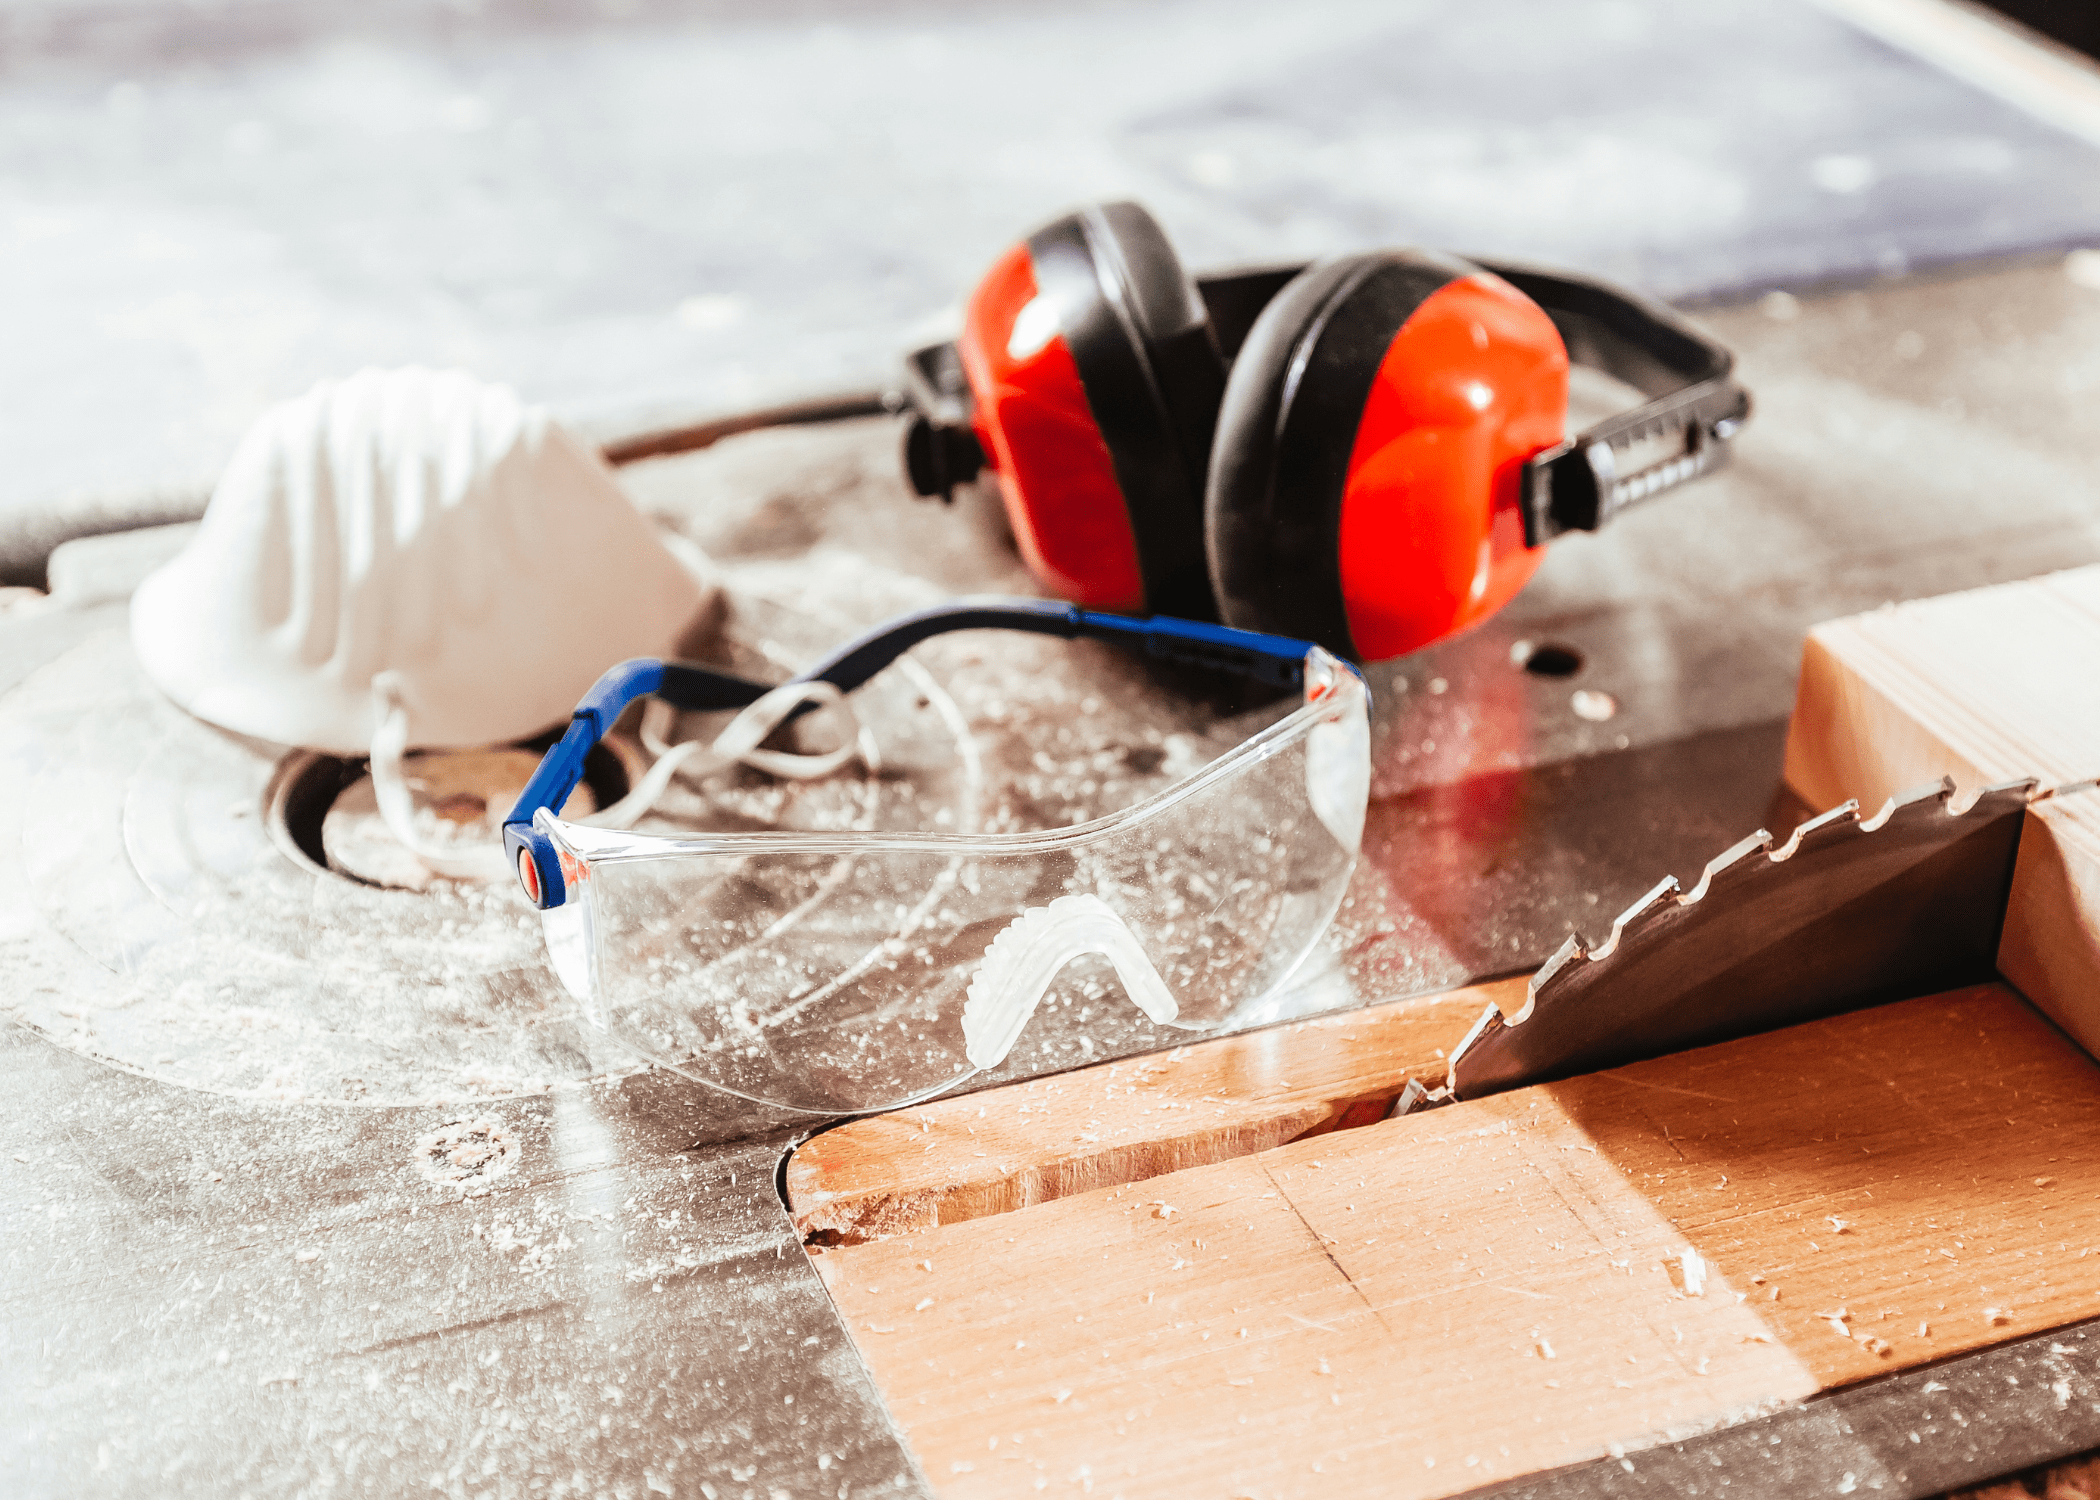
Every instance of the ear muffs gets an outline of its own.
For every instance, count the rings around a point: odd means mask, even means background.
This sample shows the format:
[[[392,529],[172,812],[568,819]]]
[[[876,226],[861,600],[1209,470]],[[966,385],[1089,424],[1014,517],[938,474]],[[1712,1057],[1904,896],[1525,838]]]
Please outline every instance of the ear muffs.
[[[1118,203],[1083,209],[1043,228],[1000,258],[973,295],[956,349],[973,398],[975,436],[997,474],[1017,542],[1033,571],[1052,590],[1088,607],[1211,617],[1203,520],[1203,490],[1225,370],[1204,303],[1156,222],[1136,204]]]
[[[1220,617],[1226,624],[1313,640],[1358,660],[1382,660],[1409,652],[1487,617],[1523,587],[1543,554],[1526,544],[1524,472],[1527,459],[1562,442],[1569,356],[1553,321],[1533,300],[1477,265],[1434,252],[1401,249],[1316,264],[1282,289],[1257,317],[1232,367],[1215,436],[1206,512],[1207,552]]]
[[[1047,589],[1089,607],[1174,614],[1311,640],[1362,662],[1403,655],[1485,619],[1524,586],[1552,536],[1588,529],[1722,465],[1752,406],[1727,350],[1668,308],[1578,274],[1406,249],[1189,279],[1155,221],[1134,204],[1087,208],[1051,224],[1002,257],[972,296],[962,338],[913,352],[904,373],[915,416],[905,439],[906,469],[918,493],[946,495],[990,458],[1023,556]],[[1575,435],[1563,433],[1570,356],[1637,389],[1645,400]]]

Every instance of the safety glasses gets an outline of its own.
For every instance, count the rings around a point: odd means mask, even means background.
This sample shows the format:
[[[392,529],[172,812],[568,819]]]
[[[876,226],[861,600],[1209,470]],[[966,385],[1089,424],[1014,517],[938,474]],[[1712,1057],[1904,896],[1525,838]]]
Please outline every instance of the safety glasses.
[[[1031,599],[953,605],[896,620],[778,688],[679,663],[634,660],[609,671],[582,703],[505,823],[506,852],[543,920],[550,963],[589,1019],[646,1059],[743,1098],[828,1115],[891,1108],[935,1095],[1001,1064],[1052,987],[1070,985],[1106,1000],[1117,988],[1166,1043],[1250,1017],[1297,970],[1333,917],[1358,856],[1369,783],[1368,691],[1354,667],[1305,642],[1165,618],[1129,619]],[[718,742],[741,741],[855,690],[915,644],[947,632],[986,627],[1122,643],[1172,661],[1235,672],[1302,695],[1301,705],[1192,774],[1131,806],[1070,827],[992,834],[919,829],[662,834],[588,826],[555,815],[580,777],[584,756],[635,698],[653,694],[680,708],[742,711]]]

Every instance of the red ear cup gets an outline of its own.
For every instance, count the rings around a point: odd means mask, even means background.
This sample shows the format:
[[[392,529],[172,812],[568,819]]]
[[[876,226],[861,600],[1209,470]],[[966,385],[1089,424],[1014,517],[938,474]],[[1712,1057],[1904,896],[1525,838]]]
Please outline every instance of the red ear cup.
[[[1135,204],[1112,204],[1079,211],[1047,226],[999,259],[972,296],[957,348],[974,396],[978,439],[996,472],[1022,556],[1049,590],[1090,607],[1211,617],[1203,536],[1203,484],[1225,372],[1203,303],[1155,221]]]
[[[957,348],[974,398],[977,437],[998,480],[1014,536],[1027,565],[1049,591],[1093,608],[1130,611],[1144,608],[1145,590],[1134,537],[1110,453],[1093,418],[1076,364],[1058,325],[1055,307],[1041,296],[1026,243],[1003,254],[973,293]]]
[[[1504,281],[1453,257],[1412,250],[1349,257],[1315,266],[1285,288],[1259,316],[1233,366],[1218,422],[1206,510],[1206,536],[1213,585],[1225,624],[1312,639],[1362,661],[1403,655],[1486,618],[1523,587],[1543,554],[1525,547],[1519,501],[1523,462],[1562,439],[1569,361],[1559,333],[1541,308]]]

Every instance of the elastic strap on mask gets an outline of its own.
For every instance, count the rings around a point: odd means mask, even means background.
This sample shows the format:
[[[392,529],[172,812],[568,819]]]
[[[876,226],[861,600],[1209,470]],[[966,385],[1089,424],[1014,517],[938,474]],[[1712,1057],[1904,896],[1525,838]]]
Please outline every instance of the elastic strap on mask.
[[[859,724],[842,691],[829,682],[792,682],[767,692],[744,708],[713,740],[669,745],[657,733],[647,736],[658,756],[648,772],[628,794],[583,821],[595,826],[627,829],[648,812],[678,773],[705,774],[740,762],[784,779],[810,780],[832,775],[857,757],[875,771],[881,760],[871,734]],[[429,838],[418,823],[416,800],[405,766],[410,737],[410,713],[399,674],[382,673],[372,683],[380,719],[371,747],[370,770],[380,814],[392,835],[434,874],[453,879],[500,880],[511,876],[511,859],[502,849],[483,845],[451,845]],[[830,752],[810,755],[759,748],[779,726],[811,709],[830,709],[844,716],[848,732],[844,743]]]
[[[859,724],[842,690],[828,682],[814,681],[785,683],[742,710],[712,741],[695,740],[673,745],[664,741],[658,723],[675,715],[675,708],[657,698],[644,709],[643,742],[657,757],[647,774],[625,797],[582,821],[594,827],[629,828],[657,802],[676,773],[701,774],[741,763],[785,779],[812,780],[832,775],[858,756],[872,770],[879,769],[879,753],[869,732]],[[830,709],[843,716],[850,731],[844,743],[830,752],[809,755],[758,748],[775,730],[807,709]]]
[[[426,838],[417,824],[415,798],[404,768],[410,733],[410,716],[400,675],[388,671],[373,678],[373,691],[380,720],[371,745],[370,770],[376,800],[383,820],[393,836],[434,874],[455,879],[496,880],[509,874],[509,861],[501,849],[483,845],[449,846]]]

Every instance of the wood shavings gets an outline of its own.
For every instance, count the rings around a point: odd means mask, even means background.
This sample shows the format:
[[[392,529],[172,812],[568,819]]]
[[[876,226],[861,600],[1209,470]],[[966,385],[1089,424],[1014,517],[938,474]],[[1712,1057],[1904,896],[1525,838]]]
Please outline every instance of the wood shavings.
[[[1840,1235],[1848,1233],[1851,1227],[1851,1222],[1834,1216],[1826,1216],[1827,1220],[1833,1227],[1833,1232]]]
[[[1987,1326],[1996,1326],[2010,1323],[2010,1315],[2008,1311],[1994,1307],[1985,1307],[1983,1311],[1983,1316]]]
[[[1850,1340],[1855,1336],[1849,1326],[1849,1312],[1842,1307],[1833,1312],[1820,1312],[1813,1315],[1826,1321],[1834,1333],[1843,1338]]]
[[[1687,1247],[1680,1256],[1684,1292],[1688,1296],[1696,1297],[1703,1296],[1708,1267],[1704,1259],[1697,1250]]]
[[[935,1305],[935,1300],[931,1297],[927,1297],[921,1299],[914,1307],[914,1312],[921,1312],[927,1310]]]
[[[2046,1187],[2052,1185],[2056,1179],[2049,1176],[2039,1176],[2034,1179],[2034,1185],[2037,1187]]]
[[[1161,1200],[1154,1200],[1154,1217],[1161,1220],[1166,1220],[1178,1211],[1174,1206]]]

